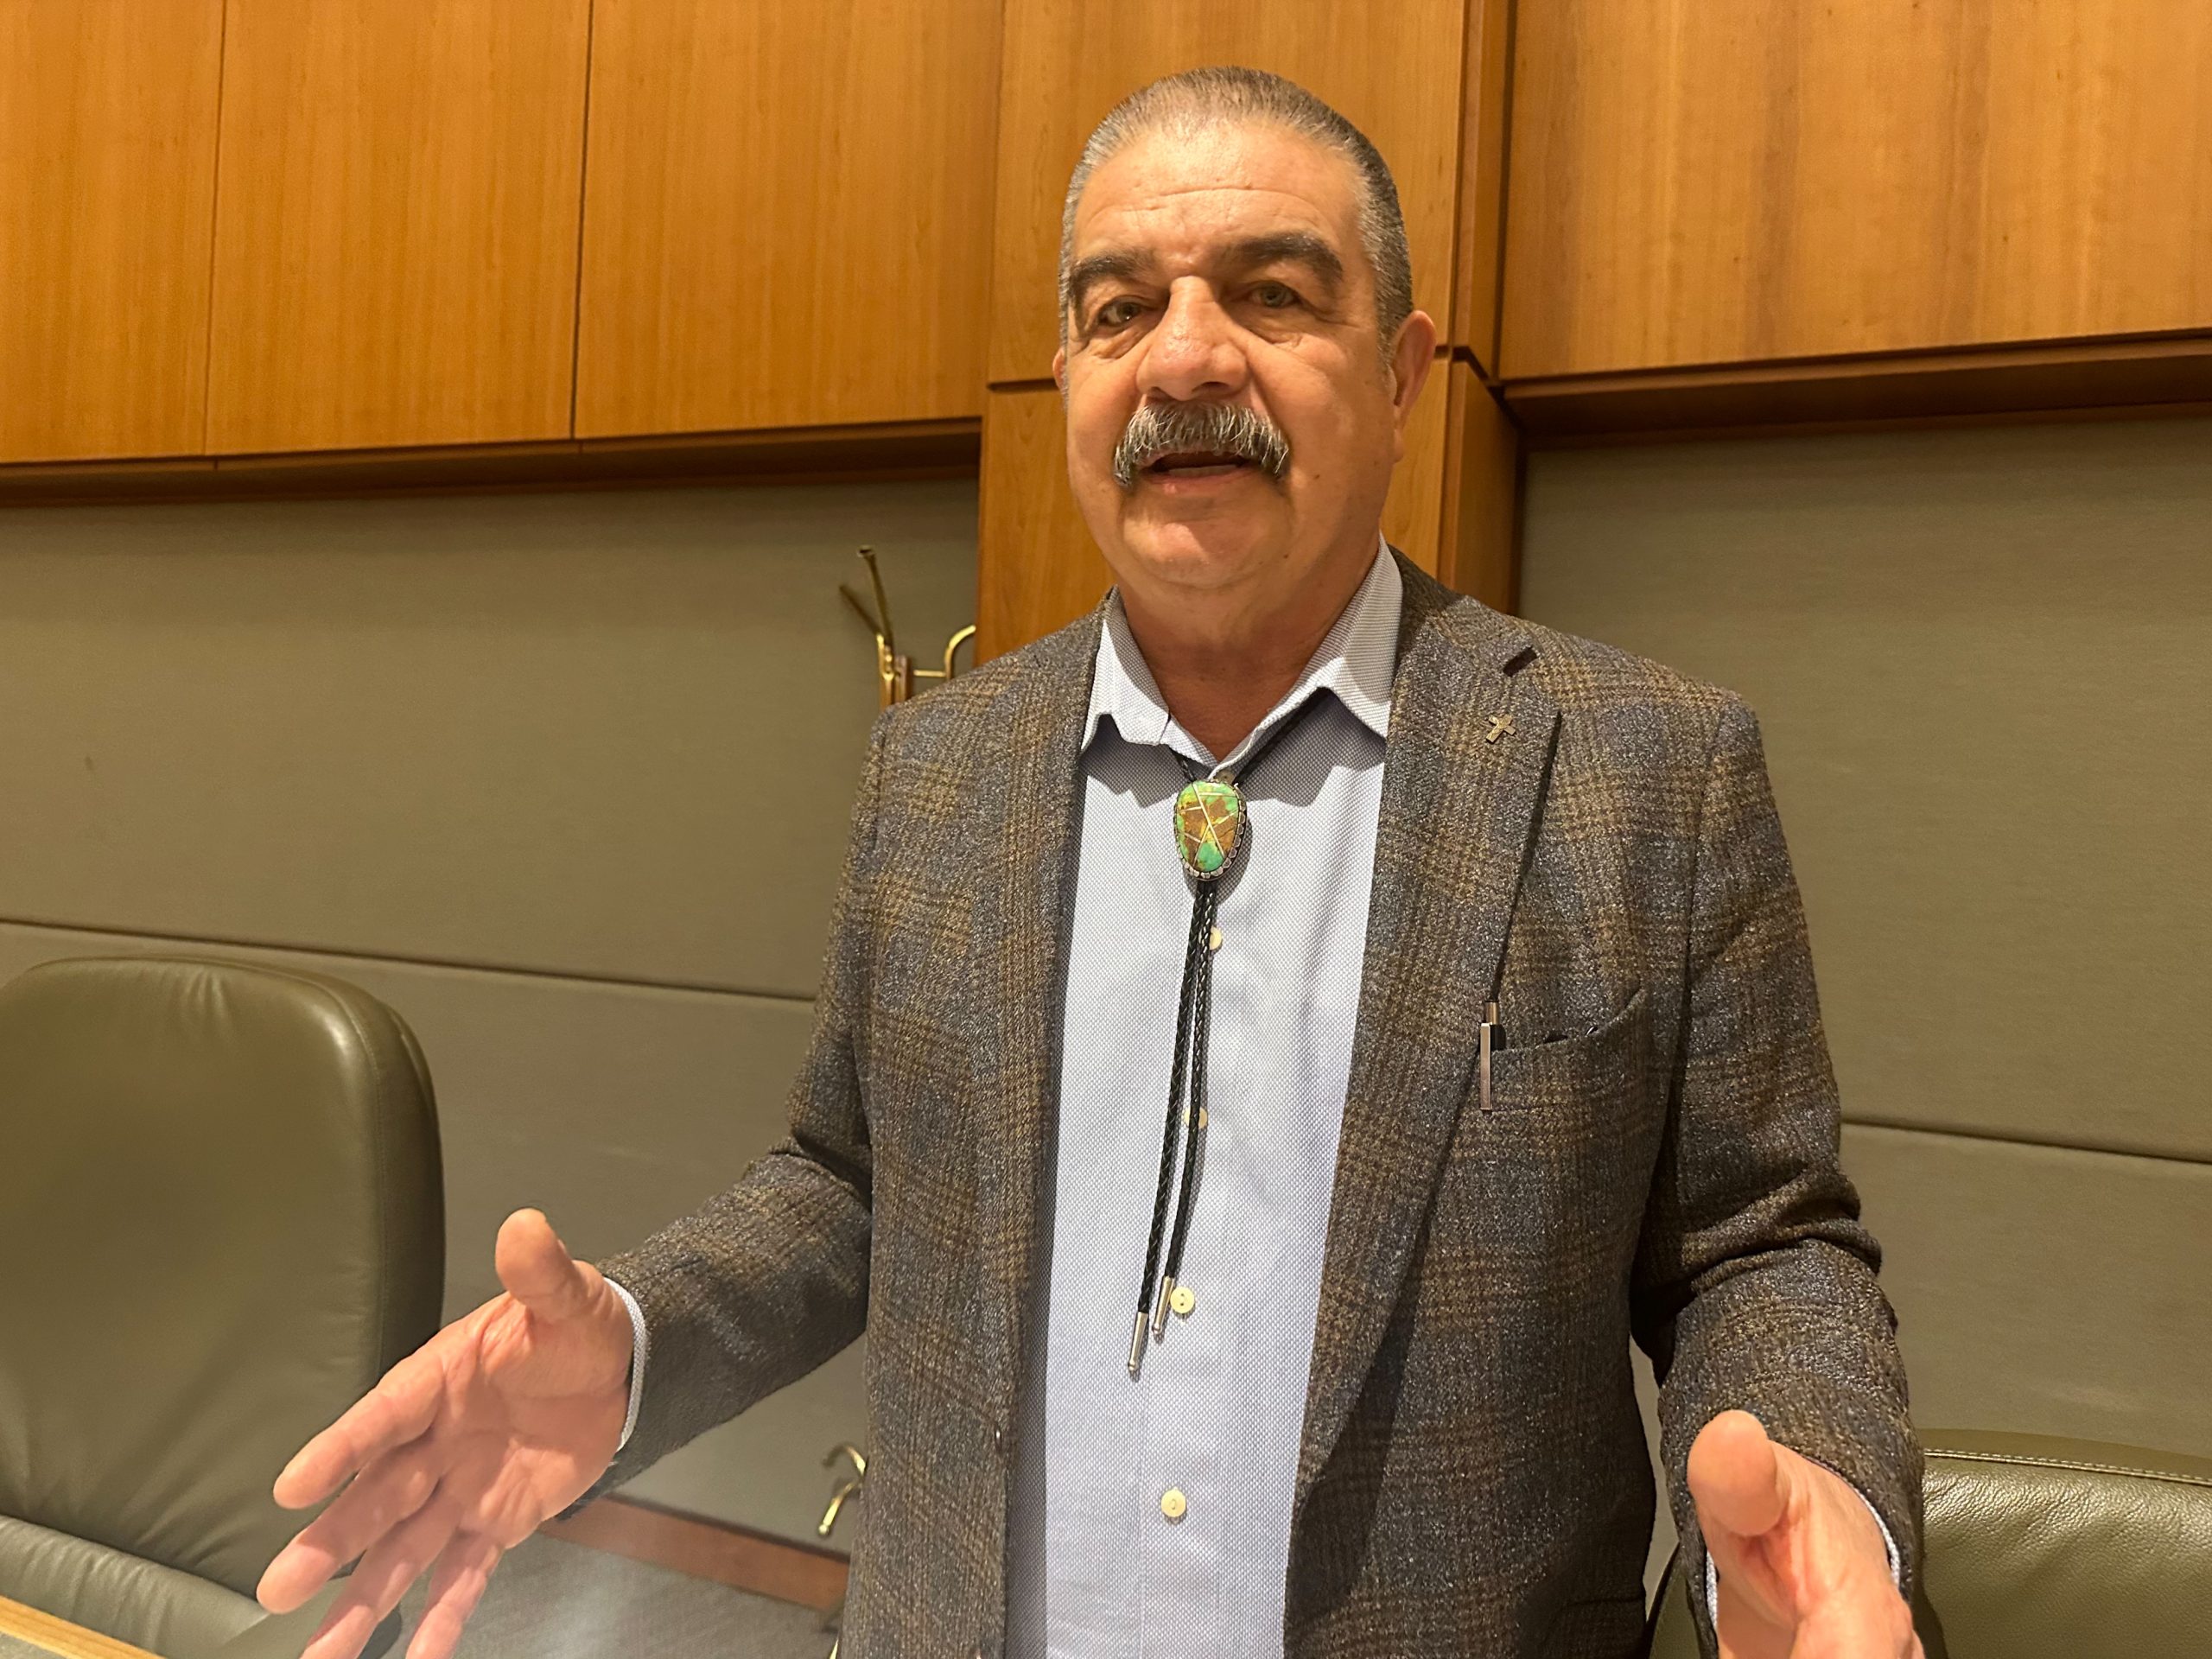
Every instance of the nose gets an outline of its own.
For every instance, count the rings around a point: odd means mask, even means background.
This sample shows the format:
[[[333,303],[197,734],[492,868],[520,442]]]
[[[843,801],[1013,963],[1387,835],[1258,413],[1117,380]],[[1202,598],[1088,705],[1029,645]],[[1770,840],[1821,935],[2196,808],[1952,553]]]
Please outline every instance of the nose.
[[[1143,392],[1175,402],[1229,397],[1243,390],[1249,371],[1235,326],[1209,284],[1197,276],[1184,276],[1171,284],[1163,316],[1146,337],[1139,374]]]

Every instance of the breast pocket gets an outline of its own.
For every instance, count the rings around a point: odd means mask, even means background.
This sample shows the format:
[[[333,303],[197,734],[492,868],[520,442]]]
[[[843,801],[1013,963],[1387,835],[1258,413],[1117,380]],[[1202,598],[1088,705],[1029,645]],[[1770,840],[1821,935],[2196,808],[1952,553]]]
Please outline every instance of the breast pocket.
[[[1491,1111],[1573,1113],[1610,1098],[1638,1078],[1645,1051],[1646,993],[1640,986],[1623,1007],[1586,1033],[1524,1046],[1508,1045],[1492,1051],[1489,1107]],[[1478,1113],[1484,1109],[1478,1083],[1475,1100],[1470,1103]]]
[[[1516,1286],[1542,1305],[1543,1296],[1590,1291],[1623,1274],[1640,1228],[1662,1114],[1656,1082],[1647,1076],[1649,1048],[1645,993],[1639,988],[1624,1006],[1591,1031],[1558,1040],[1493,1052],[1489,1106],[1484,1109],[1478,1084],[1464,1100],[1436,1210],[1438,1243],[1475,1253],[1495,1287]]]

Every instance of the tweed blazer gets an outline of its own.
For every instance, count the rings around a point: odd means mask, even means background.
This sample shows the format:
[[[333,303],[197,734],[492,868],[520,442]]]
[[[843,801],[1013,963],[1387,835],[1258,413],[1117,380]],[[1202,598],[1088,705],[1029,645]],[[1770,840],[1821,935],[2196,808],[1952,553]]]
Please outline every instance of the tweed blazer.
[[[1751,1408],[1778,1439],[1845,1474],[1878,1510],[1915,1571],[1920,1465],[1875,1247],[1838,1160],[1839,1119],[1802,915],[1751,715],[1738,698],[1622,652],[1507,617],[1447,591],[1401,558],[1405,595],[1356,1032],[1295,1484],[1283,1643],[1296,1659],[1502,1656],[1618,1659],[1641,1651],[1653,1489],[1627,1356],[1633,1338],[1662,1377],[1662,1459],[1690,1571],[1704,1562],[1683,1477],[1691,1439],[1719,1410]],[[855,812],[810,1052],[791,1094],[789,1136],[706,1207],[601,1267],[639,1299],[652,1357],[635,1433],[598,1491],[812,1369],[867,1330],[870,1459],[843,1630],[852,1659],[1003,1653],[1009,1479],[1041,1257],[1084,714],[1102,613],[888,712],[876,725]],[[1477,1024],[1493,997],[1505,1032],[1487,1111],[1476,1096]]]

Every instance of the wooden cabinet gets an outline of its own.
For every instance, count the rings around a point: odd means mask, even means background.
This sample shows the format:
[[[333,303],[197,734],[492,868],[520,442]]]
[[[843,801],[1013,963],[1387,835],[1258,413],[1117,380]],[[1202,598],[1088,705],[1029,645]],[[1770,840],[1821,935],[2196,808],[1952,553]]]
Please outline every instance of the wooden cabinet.
[[[1240,63],[1286,74],[1336,106],[1371,139],[1392,168],[1405,214],[1418,302],[1448,332],[1461,132],[1461,79],[1465,0],[1222,0],[1200,7],[1160,0],[1104,6],[1077,0],[1007,0],[999,101],[989,377],[994,385],[1047,378],[1057,341],[1056,270],[1063,200],[1069,176],[1087,133],[1120,99],[1160,75],[1211,63]]]
[[[1485,373],[1496,371],[1503,256],[1504,162],[1510,119],[1514,0],[1467,0],[1461,123],[1456,251],[1452,314],[1439,322],[1450,343],[1461,347]]]
[[[1455,359],[1449,366],[1442,474],[1437,576],[1447,585],[1503,612],[1518,611],[1519,544],[1525,446],[1522,429],[1495,393],[1466,361]]]
[[[597,0],[594,38],[576,412],[579,435],[944,419],[980,415],[998,24],[998,0],[819,0],[805,6],[710,0]]]
[[[2212,8],[2200,0],[2047,0],[2013,6],[1974,0],[1558,0],[1517,10],[1502,371],[1508,379],[2212,328]]]
[[[1072,620],[1096,603],[1113,581],[1067,486],[1062,403],[1057,391],[1048,386],[991,390],[985,409],[977,620],[979,658],[1001,654]],[[1384,516],[1384,535],[1426,569],[1438,570],[1447,433],[1450,365],[1440,359],[1433,367],[1414,412],[1406,454],[1397,467]]]
[[[469,443],[567,436],[570,427],[575,276],[590,0],[440,0],[437,4],[361,3],[359,0],[229,0],[225,43],[208,406],[208,448],[227,452]]]
[[[209,248],[213,217],[222,0],[0,0],[0,463],[174,454],[200,451],[203,433]]]

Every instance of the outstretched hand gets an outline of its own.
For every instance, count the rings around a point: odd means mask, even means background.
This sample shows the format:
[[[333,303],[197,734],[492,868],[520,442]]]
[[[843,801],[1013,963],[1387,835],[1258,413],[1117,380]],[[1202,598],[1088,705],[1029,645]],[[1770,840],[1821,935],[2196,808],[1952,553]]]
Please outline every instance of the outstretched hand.
[[[302,1606],[348,1560],[360,1561],[307,1647],[302,1659],[353,1659],[416,1579],[435,1562],[428,1604],[406,1659],[448,1659],[499,1558],[588,1490],[613,1457],[625,1417],[632,1335],[626,1309],[594,1268],[572,1259],[541,1211],[524,1209],[509,1217],[499,1233],[494,1260],[505,1292],[444,1328],[292,1459],[274,1484],[275,1500],[288,1510],[308,1507],[351,1484],[271,1560],[256,1591],[262,1605],[280,1613]]]
[[[1771,1440],[1755,1416],[1732,1410],[1718,1415],[1701,1430],[1691,1449],[1688,1479],[1704,1537],[1719,1577],[1715,1620],[1722,1659],[1924,1659],[1909,1610],[1893,1583],[1886,1546],[1873,1516],[1854,1489],[1834,1472]]]

